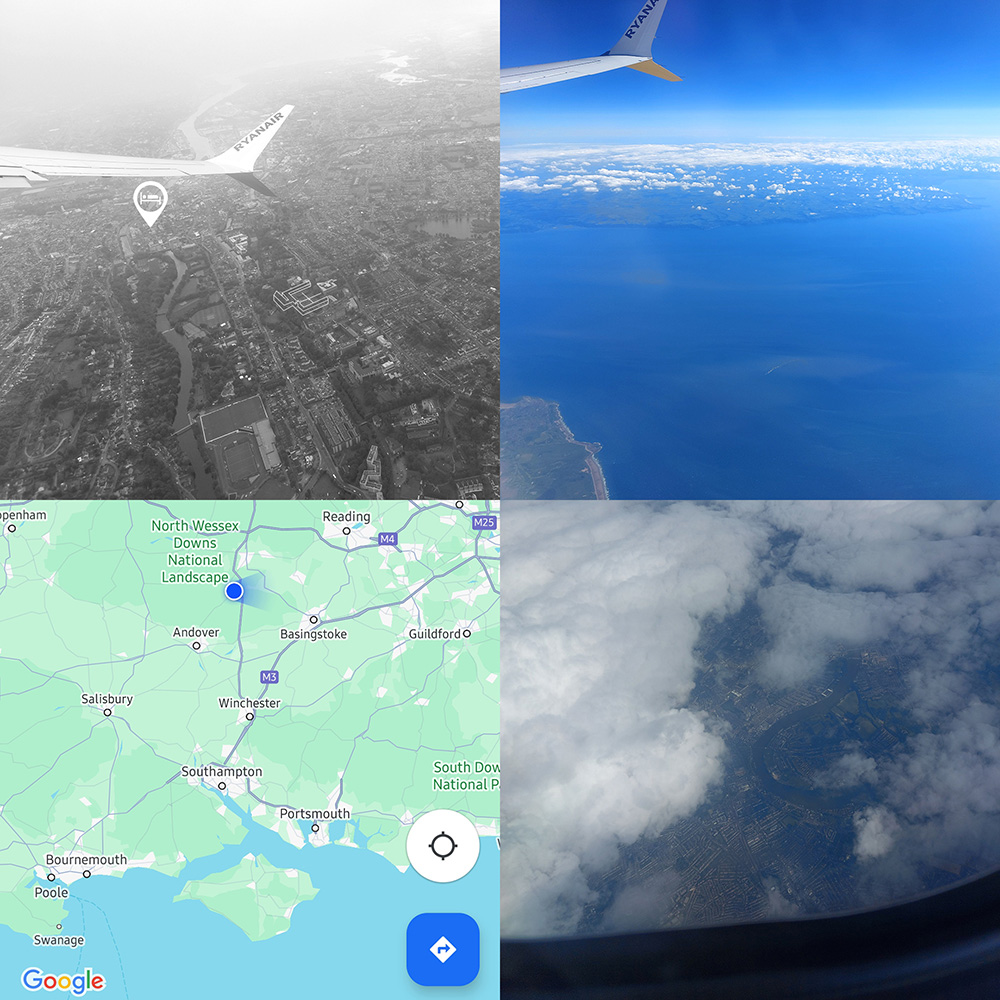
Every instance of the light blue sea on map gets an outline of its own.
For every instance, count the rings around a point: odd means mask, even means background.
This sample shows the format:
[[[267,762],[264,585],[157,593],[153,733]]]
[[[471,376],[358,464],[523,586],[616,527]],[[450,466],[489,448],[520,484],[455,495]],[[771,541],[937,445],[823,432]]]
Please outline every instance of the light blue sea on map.
[[[98,876],[72,884],[68,908],[70,915],[59,934],[85,936],[84,948],[34,947],[29,939],[0,926],[0,948],[8,981],[0,984],[0,997],[19,994],[21,970],[35,966],[47,972],[73,974],[89,967],[106,978],[108,987],[97,996],[127,1000],[170,1000],[238,994],[244,1000],[320,991],[316,995],[400,998],[429,996],[406,976],[406,926],[418,913],[468,913],[479,924],[482,942],[480,975],[460,995],[478,1000],[499,998],[499,854],[495,838],[483,838],[478,863],[467,876],[451,884],[430,883],[410,868],[404,874],[374,852],[337,845],[296,849],[272,832],[244,818],[247,834],[242,843],[189,863],[181,875],[173,878],[146,870],[132,870],[123,879]],[[234,866],[248,853],[263,854],[273,865],[307,871],[319,895],[295,907],[288,932],[264,941],[251,942],[238,927],[194,900],[172,902],[185,883]],[[342,824],[330,824],[331,837],[340,835]]]

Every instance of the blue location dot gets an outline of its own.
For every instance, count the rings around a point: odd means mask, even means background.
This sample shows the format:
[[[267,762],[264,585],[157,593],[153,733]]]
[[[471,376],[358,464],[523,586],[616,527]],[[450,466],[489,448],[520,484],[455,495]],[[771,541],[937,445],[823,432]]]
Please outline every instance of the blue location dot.
[[[233,601],[237,601],[241,600],[244,594],[244,588],[242,584],[238,582],[230,582],[225,589],[225,594],[227,598]]]

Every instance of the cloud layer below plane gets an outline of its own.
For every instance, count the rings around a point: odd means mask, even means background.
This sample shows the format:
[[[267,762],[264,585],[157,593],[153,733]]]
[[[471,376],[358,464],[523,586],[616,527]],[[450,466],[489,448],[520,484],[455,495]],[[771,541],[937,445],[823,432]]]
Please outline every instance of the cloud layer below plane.
[[[637,168],[658,168],[668,165],[692,168],[789,165],[838,166],[864,168],[979,170],[1000,171],[1000,139],[965,139],[831,141],[739,143],[651,144],[583,146],[576,145],[526,146],[507,147],[502,152],[502,169],[509,172],[540,164],[551,165],[570,170],[604,166],[610,161],[632,164]]]
[[[596,898],[590,884],[615,864],[619,849],[689,816],[722,785],[727,768],[726,725],[689,702],[700,666],[696,648],[703,622],[732,614],[753,598],[769,635],[766,649],[750,666],[764,685],[781,690],[814,682],[837,647],[890,642],[909,669],[907,708],[926,728],[877,762],[856,746],[824,776],[831,788],[863,783],[875,790],[878,803],[854,814],[858,893],[896,895],[919,890],[914,863],[951,852],[1000,861],[996,831],[1000,812],[1000,695],[985,666],[995,651],[1000,612],[1000,506],[953,503],[791,502],[669,505],[618,502],[609,504],[511,503],[505,505],[503,745],[504,749],[502,923],[505,935],[572,934]],[[671,875],[650,897],[630,887],[611,903],[604,926],[652,926],[672,897]]]
[[[808,220],[846,214],[912,213],[975,207],[965,191],[955,184],[956,179],[1000,174],[1000,140],[967,139],[918,142],[825,142],[567,147],[517,147],[502,151],[501,180],[506,229],[530,229],[553,223],[552,212],[561,224],[680,225],[714,226],[729,223],[769,222],[781,219]]]
[[[909,190],[919,178],[923,193],[940,191],[919,177],[931,170],[962,174],[994,174],[1000,172],[1000,140],[969,139],[914,142],[815,142],[564,147],[516,147],[502,151],[501,192],[539,193],[557,191],[615,192],[707,189],[718,196],[774,198],[789,194],[806,193],[810,185],[835,183],[872,188],[877,193]]]

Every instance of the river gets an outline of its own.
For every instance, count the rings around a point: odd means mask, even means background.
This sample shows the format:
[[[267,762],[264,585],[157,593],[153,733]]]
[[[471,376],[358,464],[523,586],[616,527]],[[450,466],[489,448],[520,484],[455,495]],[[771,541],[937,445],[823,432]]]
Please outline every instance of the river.
[[[195,496],[200,499],[214,498],[216,493],[212,478],[204,464],[190,419],[189,410],[193,376],[193,361],[187,339],[173,330],[167,319],[175,295],[182,284],[187,268],[172,252],[167,255],[174,261],[178,273],[178,277],[157,313],[157,329],[177,351],[181,368],[177,406],[173,426],[181,448],[187,458],[195,477]],[[178,125],[178,129],[184,136],[197,159],[208,158],[220,151],[213,150],[210,140],[198,132],[195,124],[198,118],[211,108],[245,86],[245,81],[236,80],[225,89],[209,97],[196,108],[189,117]]]
[[[189,462],[195,478],[194,496],[199,499],[210,499],[216,497],[216,493],[210,472],[205,466],[196,438],[189,411],[193,379],[193,359],[186,337],[176,332],[169,323],[168,316],[175,296],[182,285],[187,271],[187,266],[171,252],[167,252],[177,270],[177,278],[157,311],[156,328],[177,352],[180,363],[180,379],[173,428],[179,444]]]
[[[189,117],[177,126],[191,147],[196,159],[206,159],[222,151],[218,150],[213,151],[210,141],[198,132],[195,126],[197,118],[230,95],[241,89],[246,85],[244,81],[236,80],[228,88],[210,97],[200,104]]]

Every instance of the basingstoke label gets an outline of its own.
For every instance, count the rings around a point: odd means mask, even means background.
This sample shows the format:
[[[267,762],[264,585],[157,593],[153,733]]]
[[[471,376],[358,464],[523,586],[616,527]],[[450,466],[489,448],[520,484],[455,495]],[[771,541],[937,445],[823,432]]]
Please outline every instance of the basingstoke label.
[[[280,640],[307,640],[311,642],[322,640],[348,640],[348,631],[340,629],[294,630],[282,628],[280,634]]]

